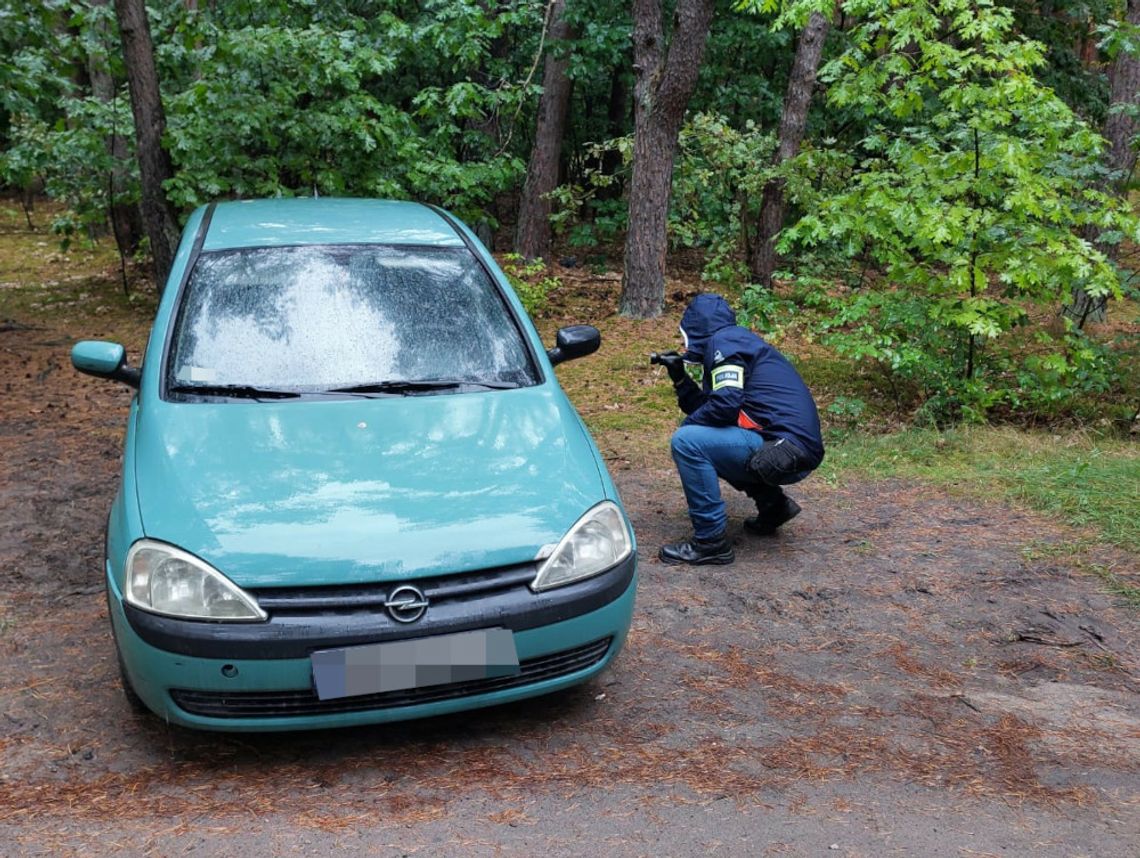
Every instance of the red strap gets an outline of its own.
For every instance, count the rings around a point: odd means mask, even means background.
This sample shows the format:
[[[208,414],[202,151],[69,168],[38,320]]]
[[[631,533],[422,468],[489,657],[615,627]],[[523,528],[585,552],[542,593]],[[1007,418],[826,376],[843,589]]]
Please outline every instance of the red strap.
[[[756,422],[751,418],[742,410],[738,411],[737,425],[742,428],[755,431],[761,431],[762,429],[761,425]]]

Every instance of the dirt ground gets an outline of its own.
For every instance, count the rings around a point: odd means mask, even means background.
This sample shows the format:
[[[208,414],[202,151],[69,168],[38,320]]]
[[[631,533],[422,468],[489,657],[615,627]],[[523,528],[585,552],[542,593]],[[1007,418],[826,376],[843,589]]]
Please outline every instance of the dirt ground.
[[[1140,856],[1140,620],[1053,550],[1076,535],[1039,516],[1001,506],[972,506],[921,485],[892,482],[832,486],[810,479],[794,491],[805,511],[776,538],[750,538],[739,529],[746,499],[731,500],[738,562],[707,570],[665,567],[655,560],[658,546],[688,533],[678,481],[661,455],[649,468],[618,466],[614,473],[639,538],[641,584],[629,644],[610,671],[586,686],[544,699],[421,723],[318,733],[231,737],[178,730],[131,712],[118,687],[99,569],[103,521],[117,480],[127,390],[77,375],[67,361],[73,333],[0,318],[0,672],[0,854],[326,854],[333,849],[380,855],[546,854],[551,855],[981,855]],[[1123,576],[1137,574],[1137,556],[1109,550],[1096,559]]]

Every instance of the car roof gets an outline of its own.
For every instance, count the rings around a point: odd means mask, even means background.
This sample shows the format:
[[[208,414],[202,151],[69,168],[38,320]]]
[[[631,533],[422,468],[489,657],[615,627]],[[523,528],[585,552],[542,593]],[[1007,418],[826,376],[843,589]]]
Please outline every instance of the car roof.
[[[463,247],[464,241],[453,226],[431,207],[418,203],[386,200],[323,198],[282,198],[218,203],[214,208],[202,249],[206,251],[249,247],[305,245],[310,244],[365,244],[369,243],[445,247]]]

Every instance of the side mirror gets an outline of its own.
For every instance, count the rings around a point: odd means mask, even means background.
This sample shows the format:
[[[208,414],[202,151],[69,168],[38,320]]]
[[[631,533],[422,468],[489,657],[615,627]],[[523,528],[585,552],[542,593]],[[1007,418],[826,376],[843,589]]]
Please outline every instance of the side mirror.
[[[559,329],[556,336],[556,347],[547,350],[547,354],[552,364],[556,365],[567,360],[579,358],[594,353],[600,347],[601,339],[600,333],[595,327],[587,325],[575,325],[564,327]]]
[[[140,386],[141,370],[127,365],[125,349],[121,344],[103,341],[80,341],[73,346],[71,353],[71,360],[74,368],[83,373],[97,377],[119,381],[135,389]]]

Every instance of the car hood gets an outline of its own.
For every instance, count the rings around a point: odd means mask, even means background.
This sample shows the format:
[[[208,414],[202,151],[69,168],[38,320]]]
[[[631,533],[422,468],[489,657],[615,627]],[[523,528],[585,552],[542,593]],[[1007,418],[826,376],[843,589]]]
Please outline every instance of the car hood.
[[[143,527],[148,537],[172,543],[209,562],[241,587],[304,586],[406,579],[531,561],[542,546],[557,542],[582,514],[605,496],[596,450],[562,392],[541,387],[469,394],[273,402],[155,403],[141,409],[135,435],[136,483]]]

